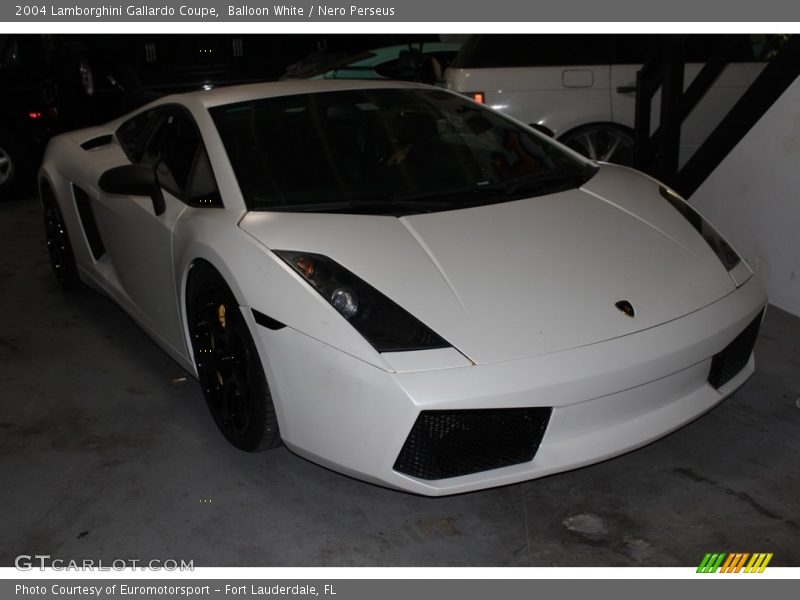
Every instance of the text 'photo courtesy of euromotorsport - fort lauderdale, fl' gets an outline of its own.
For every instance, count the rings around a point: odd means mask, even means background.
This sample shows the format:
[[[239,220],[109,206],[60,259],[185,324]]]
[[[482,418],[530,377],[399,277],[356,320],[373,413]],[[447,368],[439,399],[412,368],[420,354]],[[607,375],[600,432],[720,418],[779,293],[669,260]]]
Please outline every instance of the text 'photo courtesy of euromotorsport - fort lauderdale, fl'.
[[[138,584],[116,583],[89,585],[62,583],[53,584],[15,584],[15,596],[20,597],[31,596],[40,598],[48,596],[77,598],[84,597],[131,596],[135,597],[146,596],[157,596],[174,598],[181,597],[187,598],[209,596],[213,592],[231,596],[244,597],[248,596],[303,597],[333,596],[337,595],[333,584],[324,584],[320,590],[316,585],[304,584],[283,585],[279,584],[249,584],[245,585],[223,584],[212,585],[168,584]]]
[[[380,7],[353,5],[345,6],[331,6],[320,4],[305,6],[290,4],[275,4],[267,6],[225,5],[221,14],[217,7],[194,6],[183,4],[177,7],[168,5],[104,4],[98,6],[30,4],[31,5],[15,5],[15,16],[32,16],[64,18],[69,17],[104,19],[124,16],[149,19],[183,17],[192,20],[216,19],[222,15],[232,17],[339,17],[366,18],[373,17],[394,17],[396,12],[394,7]]]

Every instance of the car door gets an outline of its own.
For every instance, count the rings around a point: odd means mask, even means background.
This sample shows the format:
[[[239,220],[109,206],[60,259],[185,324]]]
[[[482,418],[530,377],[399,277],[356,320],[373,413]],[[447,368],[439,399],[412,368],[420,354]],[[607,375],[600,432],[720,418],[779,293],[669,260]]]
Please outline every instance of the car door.
[[[118,137],[132,163],[149,165],[155,169],[164,202],[164,211],[157,211],[151,197],[99,193],[97,214],[117,280],[118,291],[133,316],[154,335],[176,352],[185,355],[186,351],[180,316],[172,256],[172,229],[187,206],[185,198],[198,162],[207,161],[197,128],[189,112],[181,107],[169,106],[155,109],[139,117],[140,123],[125,123],[118,132]],[[135,132],[126,136],[126,125]]]

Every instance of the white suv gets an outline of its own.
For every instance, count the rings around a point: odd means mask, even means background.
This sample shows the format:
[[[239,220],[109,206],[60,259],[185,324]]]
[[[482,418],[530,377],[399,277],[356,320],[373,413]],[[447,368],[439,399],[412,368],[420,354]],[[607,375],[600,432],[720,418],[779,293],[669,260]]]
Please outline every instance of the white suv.
[[[632,160],[636,73],[647,58],[649,47],[655,36],[635,34],[540,34],[536,35],[480,35],[471,37],[446,71],[446,84],[449,89],[460,92],[548,133],[574,149],[594,159],[629,164]],[[686,120],[682,129],[680,164],[684,163],[713,130],[765,66],[764,57],[769,52],[767,35],[750,35],[750,44],[741,44],[735,57]],[[685,86],[689,85],[719,45],[721,35],[686,35],[685,55],[686,59]],[[651,128],[658,123],[659,103],[657,94],[653,104]]]

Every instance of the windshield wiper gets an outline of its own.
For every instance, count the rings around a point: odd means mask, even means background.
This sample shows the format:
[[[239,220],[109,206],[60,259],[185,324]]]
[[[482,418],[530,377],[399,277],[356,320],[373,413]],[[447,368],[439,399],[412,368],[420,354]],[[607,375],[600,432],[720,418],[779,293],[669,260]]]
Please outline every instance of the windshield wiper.
[[[481,182],[470,188],[461,192],[467,199],[464,206],[474,206],[504,202],[534,193],[538,195],[550,194],[581,186],[593,176],[598,168],[587,164],[585,168],[580,169],[570,168],[558,168],[527,174],[506,180],[494,182]],[[486,196],[494,196],[495,199],[487,201]]]
[[[545,186],[557,183],[583,185],[596,171],[596,167],[588,164],[583,169],[567,168],[557,168],[542,172],[538,172],[525,175],[510,181],[505,182],[504,186],[504,194],[507,196],[512,196],[524,190],[540,190]],[[547,189],[543,190],[548,193],[552,193],[564,190],[563,185],[555,185],[553,190]]]

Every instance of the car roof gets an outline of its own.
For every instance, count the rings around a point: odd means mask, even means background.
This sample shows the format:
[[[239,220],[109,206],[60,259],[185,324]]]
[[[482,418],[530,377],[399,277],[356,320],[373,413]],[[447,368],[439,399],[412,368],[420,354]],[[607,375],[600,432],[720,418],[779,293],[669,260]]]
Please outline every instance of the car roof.
[[[221,87],[205,91],[196,91],[183,94],[166,96],[154,104],[160,104],[180,102],[198,104],[207,108],[257,99],[301,94],[360,89],[394,89],[401,88],[412,89],[416,88],[437,89],[427,85],[406,82],[379,80],[284,80],[275,82],[261,83]]]

